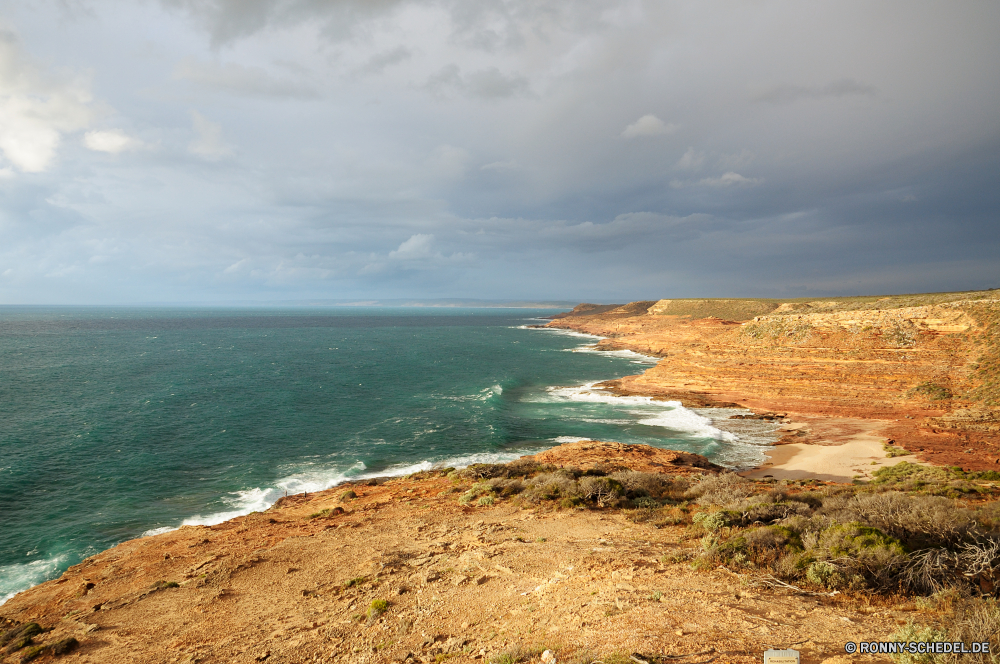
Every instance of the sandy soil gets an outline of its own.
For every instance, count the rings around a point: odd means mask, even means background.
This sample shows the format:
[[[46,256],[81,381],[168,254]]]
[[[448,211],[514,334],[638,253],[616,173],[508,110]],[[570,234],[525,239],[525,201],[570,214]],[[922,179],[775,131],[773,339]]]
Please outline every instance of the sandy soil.
[[[631,523],[620,511],[523,509],[507,504],[472,508],[458,505],[456,487],[448,478],[394,479],[378,486],[351,486],[359,497],[341,501],[344,486],[318,494],[290,497],[269,511],[210,527],[193,527],[124,543],[85,561],[62,576],[15,597],[0,609],[0,615],[19,622],[36,621],[53,630],[37,639],[42,644],[74,635],[81,645],[59,661],[99,664],[246,662],[395,662],[485,661],[515,644],[533,651],[532,662],[544,648],[555,652],[560,662],[590,662],[614,655],[673,656],[676,662],[759,662],[766,647],[795,647],[805,663],[884,660],[842,657],[844,641],[883,639],[911,616],[906,608],[868,596],[818,596],[777,589],[727,571],[697,572],[687,562],[698,542],[686,540],[684,528]],[[373,600],[387,600],[389,610],[368,620],[364,615]]]

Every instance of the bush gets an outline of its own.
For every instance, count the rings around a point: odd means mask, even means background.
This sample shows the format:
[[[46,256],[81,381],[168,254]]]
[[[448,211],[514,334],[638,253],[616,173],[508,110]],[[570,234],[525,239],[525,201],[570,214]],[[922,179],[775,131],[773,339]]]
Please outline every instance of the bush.
[[[719,511],[715,512],[700,512],[695,514],[692,520],[693,525],[701,526],[705,531],[712,533],[730,525],[729,514],[724,511]]]
[[[531,659],[543,651],[538,648],[530,648],[520,644],[516,643],[509,646],[503,650],[490,657],[489,664],[516,664]]]
[[[608,477],[622,484],[628,497],[633,498],[648,496],[654,498],[675,501],[680,500],[691,484],[683,478],[675,478],[659,473],[648,473],[626,470],[613,473]]]
[[[734,473],[722,473],[717,475],[703,477],[699,483],[691,487],[684,495],[687,499],[694,499],[698,504],[727,506],[737,504],[754,493],[754,483]]]
[[[739,518],[732,520],[740,525],[765,524],[770,524],[777,521],[787,519],[793,516],[809,514],[811,510],[807,504],[795,501],[769,502],[765,501],[751,504],[734,511],[739,513]]]
[[[521,495],[522,500],[528,503],[535,504],[544,500],[556,500],[569,499],[573,501],[583,500],[579,486],[572,474],[565,471],[556,472],[539,474],[527,482],[528,487]]]
[[[524,491],[526,487],[525,483],[520,479],[515,478],[511,479],[499,478],[488,480],[487,484],[492,491],[504,497],[514,496]]]
[[[832,525],[821,533],[816,547],[809,552],[819,560],[824,560],[842,571],[850,587],[860,587],[864,585],[881,590],[891,590],[898,584],[897,580],[908,558],[900,542],[875,528],[856,523]]]
[[[605,507],[606,505],[615,504],[626,495],[626,491],[621,482],[610,477],[584,477],[579,484],[580,492],[583,497],[588,500],[593,500],[600,507]]]
[[[830,500],[819,512],[839,522],[859,522],[878,529],[902,541],[912,549],[954,544],[967,539],[974,533],[976,524],[969,509],[956,507],[953,501],[937,496],[909,496],[900,492],[892,492],[859,494],[848,499]]]
[[[889,637],[888,641],[905,642],[931,642],[948,641],[948,636],[946,632],[927,627],[920,627],[911,622],[903,626]],[[931,664],[942,661],[941,657],[931,654],[907,653],[890,654],[890,658],[898,664]]]
[[[932,401],[951,399],[953,395],[950,389],[941,385],[928,381],[920,384],[913,388],[908,392],[912,395],[921,395]]]
[[[0,647],[5,646],[13,642],[25,639],[30,642],[31,637],[45,632],[38,623],[30,622],[13,628],[0,635]]]
[[[892,484],[905,482],[916,483],[935,483],[944,482],[950,479],[948,470],[938,467],[931,467],[905,462],[901,462],[895,465],[882,468],[874,472],[874,479],[872,483],[876,485],[883,484]]]
[[[390,605],[388,601],[383,599],[376,599],[371,601],[366,613],[367,620],[369,624],[378,619],[381,615],[387,611]]]
[[[886,453],[886,458],[895,458],[900,456],[904,456],[912,454],[911,452],[905,449],[889,443],[883,444],[883,449]]]
[[[807,581],[826,588],[836,588],[844,586],[844,580],[837,567],[826,561],[818,561],[809,565],[806,574]]]

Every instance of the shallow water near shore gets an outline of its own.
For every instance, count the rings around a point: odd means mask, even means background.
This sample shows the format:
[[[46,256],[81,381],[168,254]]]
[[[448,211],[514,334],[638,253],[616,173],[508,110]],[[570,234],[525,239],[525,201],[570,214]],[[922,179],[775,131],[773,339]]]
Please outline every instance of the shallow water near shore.
[[[593,438],[689,450],[732,467],[759,463],[769,432],[736,431],[721,417],[639,397],[614,398],[594,388],[594,382],[641,372],[655,361],[630,352],[595,352],[587,335],[528,328],[553,311],[478,309],[142,309],[1,307],[0,316],[0,492],[0,602],[123,540],[187,524],[210,524],[267,507],[283,494],[323,490],[351,478],[408,473],[425,468],[508,460],[570,440]]]

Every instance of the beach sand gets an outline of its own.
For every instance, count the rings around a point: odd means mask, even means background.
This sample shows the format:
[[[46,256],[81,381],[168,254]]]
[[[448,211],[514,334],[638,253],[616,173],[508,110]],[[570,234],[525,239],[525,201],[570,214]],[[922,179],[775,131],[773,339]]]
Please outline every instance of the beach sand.
[[[813,479],[849,483],[856,479],[872,480],[875,471],[905,461],[930,465],[920,461],[913,455],[888,458],[883,446],[887,439],[886,430],[895,425],[896,421],[790,414],[778,431],[784,435],[781,441],[767,452],[768,460],[758,468],[738,473],[750,479],[772,478],[790,480]]]

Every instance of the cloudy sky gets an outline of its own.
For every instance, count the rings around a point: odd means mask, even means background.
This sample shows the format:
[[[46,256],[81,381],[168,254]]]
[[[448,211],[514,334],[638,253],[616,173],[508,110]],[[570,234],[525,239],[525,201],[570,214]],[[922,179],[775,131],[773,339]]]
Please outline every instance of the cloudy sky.
[[[438,297],[615,301],[684,296],[791,296],[957,290],[1000,286],[1000,4],[993,2],[698,2],[574,0],[0,0],[0,303],[127,303]]]

